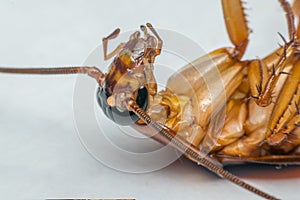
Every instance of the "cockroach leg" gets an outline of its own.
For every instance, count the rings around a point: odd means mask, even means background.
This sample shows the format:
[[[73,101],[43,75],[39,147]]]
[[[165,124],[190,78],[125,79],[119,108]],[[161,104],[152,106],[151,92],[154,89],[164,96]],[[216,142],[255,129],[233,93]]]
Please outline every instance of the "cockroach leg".
[[[279,0],[280,3],[283,9],[286,14],[286,16],[288,28],[289,37],[290,41],[294,41],[295,39],[296,30],[295,27],[294,16],[292,8],[289,3],[285,0]]]
[[[278,97],[271,115],[269,125],[268,127],[269,129],[266,136],[271,138],[267,141],[270,145],[281,142],[283,141],[274,140],[274,138],[279,139],[281,138],[284,139],[284,137],[277,137],[276,134],[282,135],[282,133],[287,134],[291,133],[295,127],[295,124],[298,124],[299,120],[299,107],[298,105],[300,97],[300,86],[299,88],[300,73],[299,66],[300,68],[300,63],[298,60],[293,66],[282,88]]]
[[[250,32],[249,28],[248,27],[247,22],[242,3],[240,0],[222,0],[222,4],[225,22],[228,34],[232,43],[235,45],[235,50],[234,57],[238,59],[241,59],[245,51],[248,44],[248,39]]]
[[[296,42],[295,47],[298,52],[300,52],[300,0],[295,0],[292,7],[293,11],[293,12],[295,15],[295,16],[298,20],[298,22],[296,32]]]
[[[153,64],[156,57],[156,56],[160,55],[163,43],[162,39],[160,37],[156,31],[150,23],[147,23],[146,26],[141,26],[141,29],[144,33],[146,39],[148,40],[152,40],[152,42],[150,41],[147,42],[152,44],[146,49],[143,59],[143,66],[144,64],[146,70],[143,72],[146,74],[147,82],[146,86],[148,89],[149,95],[153,97],[157,92],[157,84],[154,76],[152,71],[154,70]],[[156,41],[152,35],[151,37],[147,31],[147,28],[149,28],[152,33],[153,33],[157,40]]]
[[[283,39],[284,44],[278,52],[275,52],[275,54],[278,54],[277,59],[275,56],[272,63],[268,63],[272,66],[266,66],[263,61],[255,60],[250,62],[248,69],[249,80],[249,84],[251,89],[251,94],[257,104],[264,107],[270,105],[272,101],[272,95],[280,76],[284,74],[284,70],[287,66],[287,60],[293,55],[294,51],[295,34],[294,17],[291,6],[284,0],[279,0],[282,7],[285,12],[288,26],[289,38],[289,42],[287,42],[283,36],[279,32],[279,36]],[[269,73],[267,70],[268,67]]]
[[[141,26],[141,30],[144,32],[145,38],[147,43],[150,44],[144,53],[143,65],[144,64],[154,63],[155,57],[159,55],[160,55],[163,43],[163,41],[158,34],[152,25],[153,24],[148,23],[144,26]],[[155,35],[151,37],[147,31],[146,26],[150,29],[150,31]],[[155,38],[156,36],[156,40]]]
[[[109,54],[107,53],[108,41],[109,40],[116,38],[119,34],[120,33],[120,29],[118,28],[108,36],[103,38],[102,40],[103,44],[104,60],[108,60],[113,57],[124,47],[125,43],[121,43],[110,53]]]
[[[141,25],[140,28],[140,29],[143,33],[144,34],[144,38],[150,37],[149,36],[149,34],[146,26],[145,25]]]
[[[273,134],[268,138],[267,139],[268,144],[272,146],[280,145],[281,144],[287,139],[288,139],[289,134],[291,134],[295,128],[299,124],[300,120],[300,114],[296,113],[289,121],[284,123],[284,127],[282,127],[280,131]]]
[[[265,86],[267,83],[267,79],[269,75],[268,73],[268,69],[266,65],[262,60],[256,59],[249,63],[247,68],[248,72],[248,79],[251,93],[251,97],[254,98],[254,99],[259,106],[258,100],[259,102],[259,96],[261,95],[263,86]]]
[[[272,94],[274,93],[275,87],[281,75],[287,76],[289,74],[284,71],[288,65],[287,66],[287,61],[293,54],[294,50],[293,43],[289,43],[282,47],[279,51],[283,52],[279,56],[274,56],[275,60],[271,63],[271,67],[266,65],[263,60],[255,60],[251,61],[247,68],[248,74],[249,83],[251,90],[251,96],[254,97],[255,102],[260,106],[265,107],[272,103]],[[277,52],[274,53],[277,54]]]
[[[161,52],[162,47],[163,43],[163,41],[160,37],[157,32],[153,27],[152,24],[148,23],[146,24],[149,29],[150,29],[157,39],[157,46],[155,50],[156,53],[155,56],[159,55]]]

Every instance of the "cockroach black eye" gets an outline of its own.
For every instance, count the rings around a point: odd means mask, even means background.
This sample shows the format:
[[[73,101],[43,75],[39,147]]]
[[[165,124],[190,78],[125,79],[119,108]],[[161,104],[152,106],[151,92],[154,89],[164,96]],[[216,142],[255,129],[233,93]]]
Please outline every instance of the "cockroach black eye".
[[[107,100],[108,96],[104,88],[99,87],[97,93],[97,100],[99,105],[102,109],[105,115],[110,119],[116,123],[120,125],[125,126],[130,125],[136,122],[139,118],[139,117],[132,112],[126,110],[122,111],[119,109],[115,107],[110,107],[112,106],[108,105]],[[136,101],[140,108],[142,108],[145,112],[148,102],[148,93],[147,89],[145,87],[138,89],[138,94],[136,100]]]

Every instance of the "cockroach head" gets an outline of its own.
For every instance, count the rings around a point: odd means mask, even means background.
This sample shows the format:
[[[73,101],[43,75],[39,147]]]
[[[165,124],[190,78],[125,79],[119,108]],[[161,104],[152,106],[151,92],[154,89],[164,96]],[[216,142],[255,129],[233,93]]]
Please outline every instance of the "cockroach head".
[[[154,83],[156,90],[156,85],[153,74],[153,64],[156,56],[160,54],[162,42],[151,24],[147,24],[146,26],[142,25],[141,27],[141,31],[137,31],[130,35],[129,39],[123,46],[123,47],[113,61],[106,76],[103,87],[99,88],[98,95],[99,104],[107,116],[114,121],[123,125],[127,125],[138,120],[137,116],[127,110],[127,103],[128,99],[135,99],[141,108],[146,109],[148,102],[148,94],[149,88],[152,92],[153,88],[148,87]],[[149,28],[154,35],[151,35],[148,31]]]

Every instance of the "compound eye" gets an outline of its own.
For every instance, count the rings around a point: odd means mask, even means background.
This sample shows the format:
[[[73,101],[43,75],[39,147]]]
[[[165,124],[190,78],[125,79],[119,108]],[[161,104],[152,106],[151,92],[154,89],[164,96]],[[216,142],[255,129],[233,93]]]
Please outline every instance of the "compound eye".
[[[108,95],[105,91],[105,88],[100,88],[99,86],[97,93],[97,100],[99,105],[107,117],[116,123],[123,126],[127,126],[133,124],[138,120],[139,120],[139,117],[132,112],[127,110],[122,111],[119,109],[115,107],[111,107],[107,102]],[[148,102],[148,93],[147,88],[143,87],[138,90],[138,94],[136,100],[136,101],[140,108],[142,108],[145,112]]]

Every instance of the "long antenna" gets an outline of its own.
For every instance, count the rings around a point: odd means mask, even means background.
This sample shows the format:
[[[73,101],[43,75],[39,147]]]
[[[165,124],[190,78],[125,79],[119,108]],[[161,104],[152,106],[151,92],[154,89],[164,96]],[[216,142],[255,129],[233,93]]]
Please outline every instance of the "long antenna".
[[[207,155],[202,153],[197,147],[191,144],[177,136],[173,130],[166,127],[151,119],[151,117],[144,112],[137,104],[134,100],[128,100],[128,109],[132,111],[144,121],[145,123],[159,134],[170,141],[172,145],[178,150],[186,155],[194,161],[211,171],[218,175],[219,177],[224,178],[241,187],[266,199],[276,200],[277,198],[268,194],[253,186],[245,182],[236,176],[225,170],[222,167],[217,165],[213,162],[207,158]]]
[[[31,74],[50,75],[56,75],[61,74],[59,75],[68,74],[86,74],[93,78],[97,81],[99,85],[103,85],[102,84],[105,78],[105,74],[100,70],[96,67],[92,66],[74,66],[72,67],[65,67],[45,68],[14,68],[0,67],[0,73],[4,73],[21,74]]]

